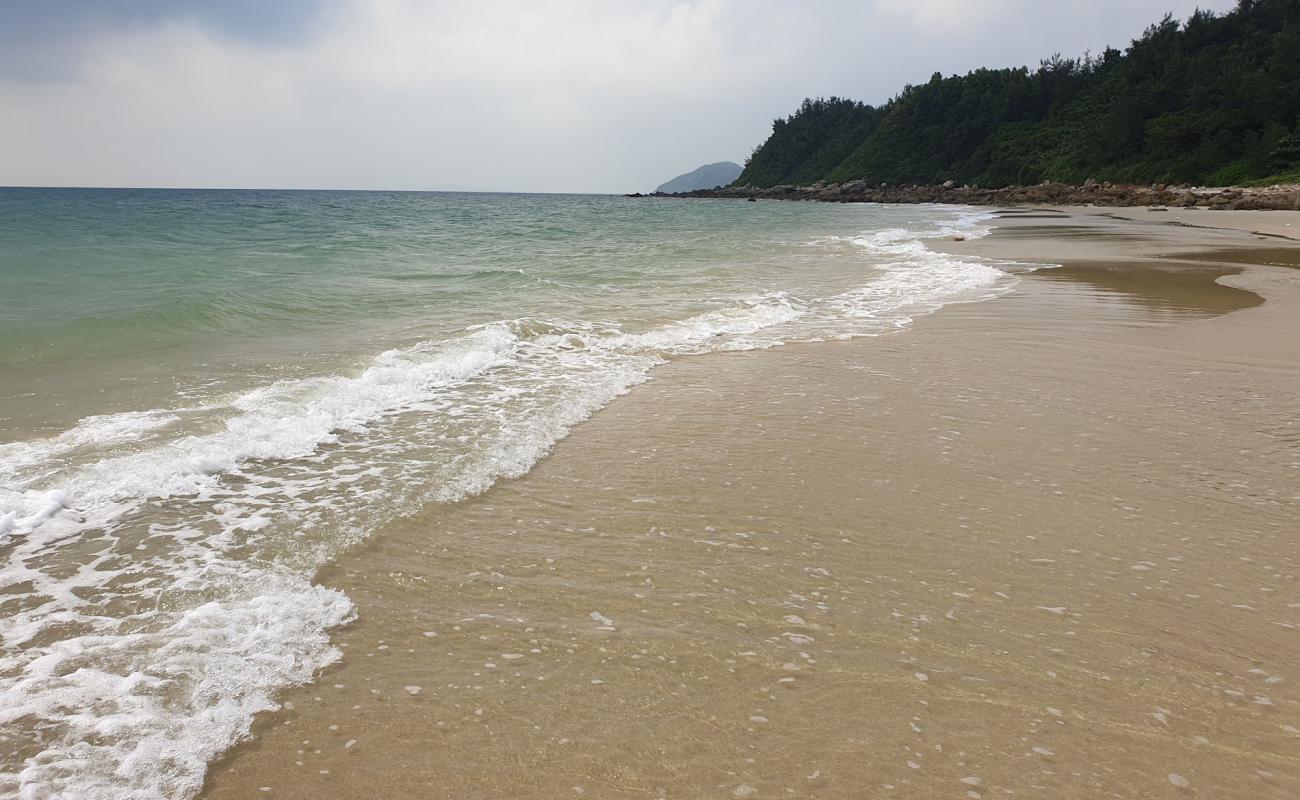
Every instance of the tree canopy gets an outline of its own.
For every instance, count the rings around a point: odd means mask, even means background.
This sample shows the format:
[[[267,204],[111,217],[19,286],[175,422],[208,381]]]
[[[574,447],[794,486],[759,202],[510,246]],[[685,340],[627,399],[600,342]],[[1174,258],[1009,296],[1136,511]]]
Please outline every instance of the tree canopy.
[[[1199,10],[1183,23],[1167,15],[1122,52],[1112,49],[1078,58],[1049,57],[1035,69],[979,69],[962,76],[934,75],[923,85],[910,86],[879,108],[842,98],[807,99],[792,116],[774,121],[771,137],[753,152],[736,184],[762,186],[865,179],[869,183],[940,183],[948,180],[991,187],[1052,181],[1079,183],[1090,177],[1118,182],[1231,184],[1276,179],[1300,180],[1300,0],[1239,0],[1237,7],[1224,15]]]

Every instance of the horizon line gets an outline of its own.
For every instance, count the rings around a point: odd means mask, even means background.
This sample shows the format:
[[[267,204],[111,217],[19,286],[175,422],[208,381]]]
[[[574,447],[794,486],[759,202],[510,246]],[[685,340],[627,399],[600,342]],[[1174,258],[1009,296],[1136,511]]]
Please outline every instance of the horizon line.
[[[510,194],[620,196],[629,192],[602,191],[542,191],[475,189],[408,189],[304,187],[250,187],[228,186],[126,186],[61,184],[41,185],[0,184],[0,190],[25,189],[105,190],[112,191],[130,190],[139,191],[236,191],[301,192],[381,192],[385,193]]]

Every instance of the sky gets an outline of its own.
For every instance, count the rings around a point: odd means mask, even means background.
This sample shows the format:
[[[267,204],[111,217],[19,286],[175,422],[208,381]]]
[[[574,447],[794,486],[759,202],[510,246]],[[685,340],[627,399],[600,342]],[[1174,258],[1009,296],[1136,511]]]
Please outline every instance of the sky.
[[[0,0],[0,185],[386,189],[557,192],[642,192],[706,162],[743,160],[804,97],[837,95],[878,105],[909,84],[978,67],[1032,66],[1057,52],[1070,57],[1126,45],[1167,12],[1184,19],[1198,7],[1226,12],[1235,0]]]

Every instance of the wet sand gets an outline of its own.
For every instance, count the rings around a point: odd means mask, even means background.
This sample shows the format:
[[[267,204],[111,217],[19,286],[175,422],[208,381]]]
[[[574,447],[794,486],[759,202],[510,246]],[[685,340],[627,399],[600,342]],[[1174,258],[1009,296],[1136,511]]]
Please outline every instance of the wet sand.
[[[950,306],[891,336],[676,360],[578,428],[529,474],[463,504],[436,507],[387,527],[319,577],[357,601],[360,619],[334,635],[346,657],[257,723],[254,738],[213,766],[205,798],[1112,797],[1286,798],[1300,796],[1300,271],[1259,255],[1279,243],[1245,233],[1123,221],[1077,211],[1008,216],[989,239],[940,245],[978,255],[1068,265],[1022,275],[1016,291],[986,303]]]
[[[1211,229],[1243,231],[1283,240],[1300,241],[1300,213],[1269,211],[1219,211],[1200,208],[1135,208],[1092,208],[1085,211],[1107,214],[1118,219],[1125,219],[1143,223],[1151,222]],[[1080,212],[1084,209],[1059,207],[1063,211]]]

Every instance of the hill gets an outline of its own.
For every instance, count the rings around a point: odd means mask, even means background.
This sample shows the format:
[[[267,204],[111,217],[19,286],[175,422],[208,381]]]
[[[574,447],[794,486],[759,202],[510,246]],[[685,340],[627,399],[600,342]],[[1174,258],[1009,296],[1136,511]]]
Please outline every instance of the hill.
[[[655,191],[666,193],[684,192],[730,185],[742,173],[742,167],[734,162],[720,162],[712,164],[704,165],[688,173],[679,176],[659,186]]]
[[[1167,15],[1122,52],[1115,49],[1075,59],[1052,56],[1035,69],[980,69],[961,76],[933,75],[926,84],[908,87],[879,108],[840,98],[806,100],[791,117],[775,120],[770,137],[752,153],[736,185],[764,186],[864,180],[869,184],[937,184],[947,181],[991,187],[1035,184],[1045,180],[1077,184],[1089,179],[1133,183],[1198,183],[1218,185],[1300,179],[1300,0],[1239,0],[1237,8],[1223,15],[1201,10],[1182,23]]]

